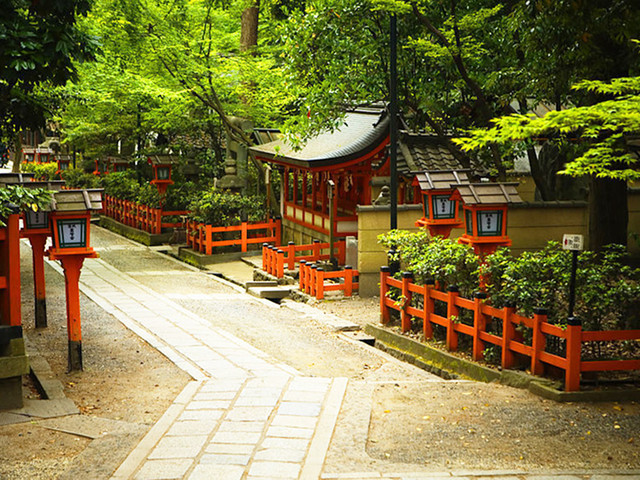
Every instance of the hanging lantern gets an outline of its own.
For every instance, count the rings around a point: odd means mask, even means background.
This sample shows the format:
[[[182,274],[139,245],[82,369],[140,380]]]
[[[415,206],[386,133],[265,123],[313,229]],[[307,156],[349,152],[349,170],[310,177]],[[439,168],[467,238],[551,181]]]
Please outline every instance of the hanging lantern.
[[[423,218],[415,222],[417,226],[426,226],[432,236],[441,236],[448,238],[452,229],[463,225],[459,214],[460,210],[460,200],[452,197],[457,186],[468,182],[467,171],[445,170],[441,171],[427,171],[416,174],[413,184],[421,189],[423,208]]]
[[[453,198],[462,200],[465,218],[465,233],[457,240],[461,243],[465,243],[473,246],[475,253],[481,255],[487,255],[492,253],[500,246],[511,246],[511,241],[507,234],[507,212],[509,204],[523,203],[516,190],[517,183],[479,183],[475,184],[467,184],[458,186]]]

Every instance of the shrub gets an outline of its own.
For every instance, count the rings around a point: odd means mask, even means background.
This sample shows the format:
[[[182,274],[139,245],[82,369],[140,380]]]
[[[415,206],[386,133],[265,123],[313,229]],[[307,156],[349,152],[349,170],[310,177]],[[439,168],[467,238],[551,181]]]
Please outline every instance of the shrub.
[[[57,162],[48,162],[46,163],[26,163],[21,166],[23,172],[33,172],[36,180],[44,181],[60,179],[56,173],[58,169]]]
[[[198,222],[219,226],[227,226],[238,225],[243,221],[256,222],[263,221],[266,217],[265,203],[263,199],[255,196],[244,196],[226,191],[221,191],[213,188],[202,193],[200,197],[193,201],[189,206],[190,213],[189,217]]]
[[[30,210],[36,211],[41,210],[48,210],[51,204],[52,193],[48,190],[39,188],[35,189],[31,189],[25,188],[19,185],[10,185],[0,189],[0,227],[6,226],[3,220],[11,213],[11,205],[16,206],[23,212]]]
[[[479,259],[473,252],[472,247],[439,237],[430,237],[426,231],[413,232],[394,230],[379,237],[379,241],[387,247],[396,249],[396,259],[401,261],[404,269],[413,273],[415,281],[422,284],[429,279],[437,281],[442,289],[452,285],[458,286],[462,295],[469,296],[479,288],[478,273]]]
[[[66,181],[66,186],[79,189],[92,188],[101,188],[101,182],[100,177],[84,171],[83,169],[71,168],[62,172],[61,173],[61,178]]]

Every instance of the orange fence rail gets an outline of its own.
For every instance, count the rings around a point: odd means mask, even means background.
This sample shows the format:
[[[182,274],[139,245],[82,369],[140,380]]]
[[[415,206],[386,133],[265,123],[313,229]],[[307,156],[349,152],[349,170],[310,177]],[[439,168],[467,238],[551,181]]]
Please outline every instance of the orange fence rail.
[[[330,247],[329,243],[322,243],[318,240],[314,240],[313,244],[295,245],[293,241],[284,246],[272,246],[267,244],[263,244],[263,254],[262,258],[263,270],[270,274],[280,278],[284,277],[284,271],[285,265],[288,270],[294,270],[296,262],[306,261],[309,262],[317,262],[321,260],[329,260],[330,256],[329,251]],[[346,254],[346,242],[343,240],[334,242],[334,255],[340,265],[344,265]]]
[[[502,368],[510,368],[515,365],[517,353],[530,358],[530,366],[532,374],[541,375],[544,371],[544,365],[552,365],[565,371],[565,391],[579,391],[581,372],[640,370],[640,360],[582,360],[582,346],[583,342],[640,340],[640,330],[598,331],[583,331],[581,325],[569,325],[562,327],[548,323],[544,310],[536,310],[533,318],[517,315],[514,307],[494,308],[485,302],[486,296],[479,292],[473,300],[460,297],[456,288],[452,287],[446,292],[438,291],[433,284],[418,285],[412,282],[412,273],[404,272],[401,280],[392,278],[388,267],[382,267],[380,282],[380,306],[382,323],[389,323],[391,310],[399,311],[402,331],[409,331],[412,317],[422,319],[425,339],[432,339],[434,325],[440,325],[446,328],[446,346],[451,351],[457,350],[459,334],[469,335],[473,339],[472,355],[474,360],[482,360],[485,346],[489,344],[499,346],[502,351],[501,362]],[[564,354],[551,353],[545,348],[551,340],[564,342]],[[459,317],[461,310],[473,311],[473,321],[471,325],[460,322]],[[496,333],[487,328],[494,319],[502,321],[502,333]],[[519,325],[531,330],[530,342],[525,342],[521,333],[516,330]],[[446,316],[435,314],[435,301],[446,304]],[[417,308],[415,298],[422,299],[422,305]]]
[[[116,198],[108,195],[104,195],[103,204],[103,214],[125,225],[145,231],[152,234],[160,234],[163,228],[179,228],[184,225],[182,221],[178,222],[164,222],[162,218],[169,217],[182,216],[188,214],[188,211],[165,211],[160,208],[156,208],[129,201]]]
[[[303,260],[300,262],[299,281],[299,289],[315,297],[320,300],[324,298],[325,292],[332,291],[342,291],[344,296],[351,296],[354,291],[359,289],[359,284],[355,279],[359,276],[359,272],[350,266],[345,266],[344,270],[336,271],[324,271],[322,267],[318,267],[316,264]],[[334,280],[331,282],[326,282],[326,280]]]
[[[231,246],[240,246],[242,252],[246,252],[250,244],[260,244],[266,242],[272,242],[279,243],[281,236],[281,220],[277,219],[272,219],[267,222],[259,223],[252,223],[244,222],[240,225],[224,227],[217,227],[200,223],[187,221],[187,243],[192,249],[211,256],[214,247]],[[239,238],[226,238],[215,239],[215,237],[223,237],[230,233],[240,234]]]
[[[21,325],[21,290],[20,267],[20,249],[19,214],[10,214],[3,222],[7,225],[0,228],[0,324],[4,325],[17,326]]]

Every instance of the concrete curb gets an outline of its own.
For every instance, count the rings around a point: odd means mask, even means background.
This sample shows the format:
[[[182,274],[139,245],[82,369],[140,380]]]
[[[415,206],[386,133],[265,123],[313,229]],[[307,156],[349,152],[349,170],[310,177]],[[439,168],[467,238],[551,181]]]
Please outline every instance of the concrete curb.
[[[101,216],[100,219],[99,225],[104,228],[140,243],[149,246],[160,245],[168,242],[173,236],[173,232],[158,234],[151,234],[146,232],[123,224],[109,217]]]
[[[483,366],[432,347],[379,326],[367,324],[364,331],[376,339],[375,346],[388,353],[446,379],[454,379],[460,376],[483,382],[498,382],[512,387],[526,389],[532,393],[541,397],[558,402],[590,402],[636,400],[640,399],[640,389],[628,389],[570,392],[559,391],[560,383],[547,379],[530,375],[522,371],[510,370],[499,371]]]

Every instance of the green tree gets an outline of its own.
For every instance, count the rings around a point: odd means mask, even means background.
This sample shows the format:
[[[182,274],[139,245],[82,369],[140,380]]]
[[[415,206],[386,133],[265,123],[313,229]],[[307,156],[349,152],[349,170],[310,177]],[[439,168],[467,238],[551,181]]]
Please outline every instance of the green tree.
[[[16,141],[15,149],[19,153],[21,146],[21,131],[25,129],[37,129],[43,126],[47,113],[47,92],[40,89],[44,86],[61,85],[74,76],[77,64],[93,58],[95,43],[93,38],[77,26],[76,20],[88,13],[91,4],[90,0],[51,0],[45,1],[7,0],[0,10],[0,138]]]

